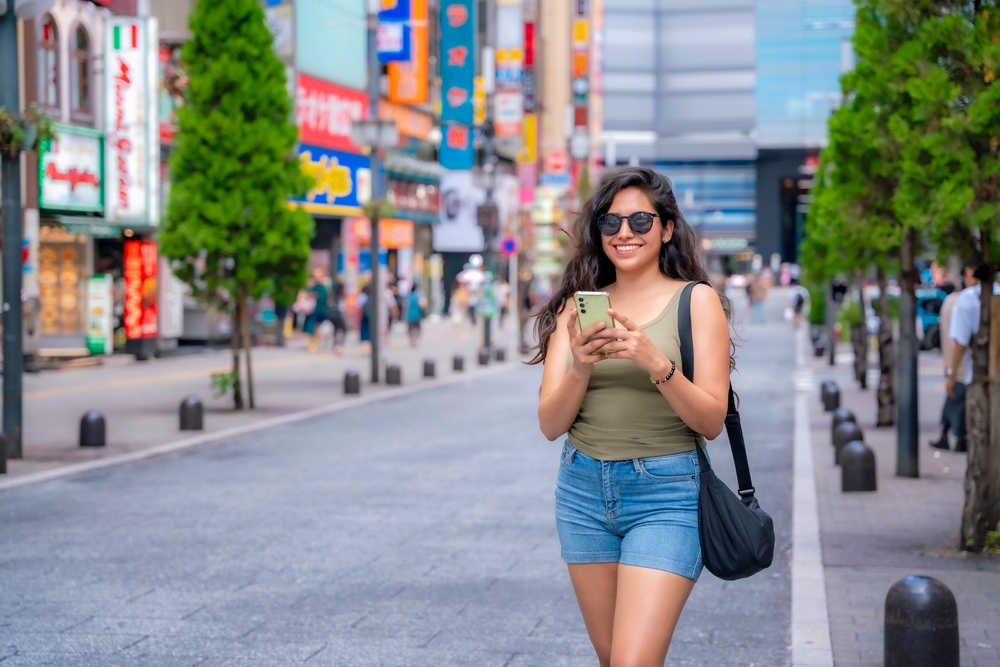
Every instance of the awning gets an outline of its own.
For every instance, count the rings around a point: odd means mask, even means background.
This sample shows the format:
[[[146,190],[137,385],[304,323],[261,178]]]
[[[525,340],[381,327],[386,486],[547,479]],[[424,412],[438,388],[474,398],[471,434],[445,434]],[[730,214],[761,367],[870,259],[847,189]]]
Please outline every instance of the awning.
[[[444,174],[444,170],[439,163],[420,160],[406,155],[391,154],[386,156],[384,166],[385,171],[390,174],[404,178],[426,182],[437,183]]]
[[[14,0],[14,5],[15,13],[18,19],[26,19],[33,18],[51,9],[54,5],[54,0]],[[0,0],[0,16],[5,14],[9,4],[8,0]]]

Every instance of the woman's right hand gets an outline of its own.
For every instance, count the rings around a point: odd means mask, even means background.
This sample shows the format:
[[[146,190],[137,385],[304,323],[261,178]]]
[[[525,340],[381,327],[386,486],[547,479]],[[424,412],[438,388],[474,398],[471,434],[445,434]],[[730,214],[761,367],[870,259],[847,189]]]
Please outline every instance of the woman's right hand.
[[[611,341],[607,338],[589,339],[607,326],[603,321],[595,324],[583,331],[579,331],[577,326],[578,312],[574,307],[567,321],[567,327],[574,367],[587,378],[592,374],[596,363],[604,358],[599,350]]]

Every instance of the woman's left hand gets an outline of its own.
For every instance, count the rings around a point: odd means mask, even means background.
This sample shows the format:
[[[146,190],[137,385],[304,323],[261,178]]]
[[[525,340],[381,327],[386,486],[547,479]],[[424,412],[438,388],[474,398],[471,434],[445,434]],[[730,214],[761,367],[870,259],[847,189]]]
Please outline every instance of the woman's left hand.
[[[628,318],[613,309],[609,309],[608,313],[625,328],[617,327],[603,330],[594,335],[594,338],[608,338],[612,340],[602,347],[601,351],[607,359],[625,359],[630,361],[653,377],[664,377],[670,370],[672,364],[648,337],[643,329]]]

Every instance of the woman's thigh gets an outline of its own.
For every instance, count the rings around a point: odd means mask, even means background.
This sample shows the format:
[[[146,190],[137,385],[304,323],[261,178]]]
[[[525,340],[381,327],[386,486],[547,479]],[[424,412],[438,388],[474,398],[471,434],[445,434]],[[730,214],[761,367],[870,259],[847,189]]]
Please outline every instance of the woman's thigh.
[[[612,634],[611,663],[614,667],[662,667],[679,617],[695,583],[692,579],[662,570],[619,564],[617,572],[616,593]]]
[[[568,564],[569,573],[589,637],[598,655],[602,667],[606,667],[610,664],[617,592],[618,562],[601,563]]]

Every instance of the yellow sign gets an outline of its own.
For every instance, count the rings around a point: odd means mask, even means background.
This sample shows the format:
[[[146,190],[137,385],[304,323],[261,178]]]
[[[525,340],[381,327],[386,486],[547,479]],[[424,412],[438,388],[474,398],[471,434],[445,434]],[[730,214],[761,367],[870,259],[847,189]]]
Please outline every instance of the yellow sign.
[[[533,113],[527,113],[523,115],[522,130],[522,146],[517,156],[517,162],[521,164],[533,164],[537,162],[537,115]]]
[[[486,120],[486,97],[485,88],[482,76],[477,76],[474,78],[473,101],[473,125],[482,125]]]
[[[321,156],[318,161],[314,161],[310,151],[305,151],[300,154],[301,168],[304,173],[315,180],[315,187],[307,193],[307,200],[312,201],[325,194],[326,201],[332,204],[334,200],[351,194],[353,190],[350,168],[340,165],[336,157]]]
[[[574,19],[572,26],[572,43],[573,47],[585,47],[589,42],[589,21],[586,19]]]

